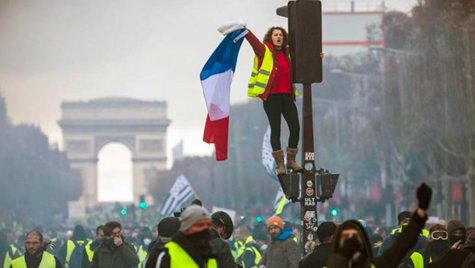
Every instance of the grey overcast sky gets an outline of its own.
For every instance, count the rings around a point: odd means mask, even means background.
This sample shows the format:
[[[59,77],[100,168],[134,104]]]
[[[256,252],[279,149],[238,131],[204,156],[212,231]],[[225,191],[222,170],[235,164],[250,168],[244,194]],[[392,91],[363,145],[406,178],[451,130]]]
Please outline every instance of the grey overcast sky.
[[[206,112],[199,76],[200,69],[223,37],[215,30],[220,24],[243,18],[258,37],[262,36],[268,27],[274,25],[286,25],[286,20],[275,15],[275,9],[286,4],[286,0],[127,0],[83,0],[79,1],[49,0],[0,0],[0,90],[6,98],[9,117],[13,123],[27,123],[38,125],[49,137],[51,143],[61,143],[61,131],[56,122],[60,117],[60,102],[67,100],[87,100],[100,97],[123,96],[141,99],[167,100],[168,104],[168,116],[172,121],[168,134],[168,148],[177,143],[180,138],[185,138],[185,155],[210,153],[210,147],[201,141]],[[247,80],[251,69],[252,51],[248,44],[243,43],[232,88],[231,103],[248,101],[246,97]],[[417,0],[387,0],[386,7],[408,12]],[[322,6],[327,10],[349,5],[349,1],[324,1]],[[369,2],[373,4],[381,1],[357,1],[357,7]]]

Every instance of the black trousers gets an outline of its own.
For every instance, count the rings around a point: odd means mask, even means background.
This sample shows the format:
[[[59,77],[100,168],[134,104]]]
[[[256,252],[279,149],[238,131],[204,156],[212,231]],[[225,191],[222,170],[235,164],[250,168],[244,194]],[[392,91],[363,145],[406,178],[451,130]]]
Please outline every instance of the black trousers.
[[[274,152],[281,149],[280,139],[281,131],[281,120],[282,114],[286,121],[289,129],[290,134],[289,136],[288,147],[293,148],[297,148],[299,140],[299,134],[300,128],[297,108],[294,101],[292,96],[289,94],[272,94],[268,96],[267,100],[263,101],[263,106],[269,121],[271,129],[271,145]]]

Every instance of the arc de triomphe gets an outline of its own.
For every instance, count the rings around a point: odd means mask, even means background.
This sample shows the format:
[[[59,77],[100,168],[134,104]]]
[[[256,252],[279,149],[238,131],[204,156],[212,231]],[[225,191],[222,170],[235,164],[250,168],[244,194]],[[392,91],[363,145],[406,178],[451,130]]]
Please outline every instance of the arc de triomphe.
[[[133,171],[133,192],[134,202],[137,203],[141,195],[148,195],[148,189],[147,173],[156,170],[162,170],[166,168],[166,132],[170,121],[167,117],[167,104],[163,101],[146,101],[127,98],[102,98],[83,102],[63,102],[61,106],[62,116],[59,123],[63,133],[63,147],[66,152],[72,168],[78,170],[83,181],[83,192],[80,200],[84,202],[86,206],[92,206],[98,203],[97,178],[97,170],[98,154],[102,147],[111,142],[118,142],[127,146],[132,155]]]

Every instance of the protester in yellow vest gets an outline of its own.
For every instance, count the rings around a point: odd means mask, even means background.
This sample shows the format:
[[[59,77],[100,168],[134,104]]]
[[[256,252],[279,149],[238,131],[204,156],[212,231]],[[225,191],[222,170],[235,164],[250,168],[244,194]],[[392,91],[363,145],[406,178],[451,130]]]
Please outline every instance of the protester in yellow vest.
[[[140,231],[137,237],[137,243],[136,252],[139,259],[140,264],[139,262],[138,268],[143,268],[142,264],[144,260],[145,260],[147,256],[147,252],[149,251],[149,246],[152,241],[153,237],[153,235],[151,231],[148,227],[143,227]]]
[[[299,95],[292,83],[292,63],[291,65],[288,43],[288,33],[281,27],[272,27],[267,32],[262,43],[250,30],[246,36],[246,40],[250,43],[255,53],[254,63],[250,79],[248,85],[248,96],[261,98],[271,129],[271,145],[273,150],[272,154],[276,161],[278,174],[285,174],[286,170],[284,164],[284,154],[280,142],[281,124],[282,115],[286,121],[289,128],[289,138],[287,150],[287,168],[296,171],[301,171],[302,167],[295,161],[298,150],[299,136],[300,128],[297,108],[295,104],[295,98]]]
[[[76,258],[71,264],[71,258],[76,247],[80,247],[83,251],[88,242],[87,237],[84,228],[80,225],[76,225],[73,230],[73,234],[70,240],[67,240],[65,244],[61,248],[58,254],[59,259],[63,263],[65,267],[70,268],[81,268],[81,263],[83,252],[78,253],[80,257]]]
[[[418,251],[413,252],[410,257],[410,263],[408,263],[407,267],[422,268],[427,267],[428,264],[440,259],[449,251],[450,247],[448,239],[448,234],[447,229],[444,225],[438,224],[434,224],[429,230],[429,242],[427,246],[423,249]]]
[[[302,167],[297,164],[295,160],[298,149],[299,136],[300,128],[297,108],[295,104],[295,98],[299,95],[292,83],[292,72],[291,67],[287,33],[282,27],[272,27],[267,32],[264,38],[264,43],[261,43],[251,31],[246,35],[246,39],[251,45],[255,53],[254,65],[248,87],[248,96],[253,97],[260,97],[263,101],[264,109],[268,118],[271,129],[271,145],[273,150],[272,154],[277,163],[277,170],[278,174],[285,174],[286,170],[284,164],[284,153],[281,147],[280,141],[281,117],[283,116],[286,121],[289,128],[289,138],[287,150],[287,168],[297,171],[301,171]]]
[[[9,244],[7,237],[7,234],[4,232],[0,232],[0,268],[9,268],[11,264],[11,261],[16,258],[19,257],[19,253],[15,246],[13,244]]]
[[[210,237],[211,219],[207,210],[203,207],[195,205],[191,205],[182,212],[180,219],[180,230],[173,236],[172,240],[165,245],[165,249],[155,258],[150,257],[146,263],[146,268],[195,268],[203,267],[212,268],[217,268],[217,262],[210,245]]]
[[[240,240],[243,246],[239,249],[237,258],[236,262],[241,265],[245,268],[253,267],[257,267],[262,257],[261,253],[258,249],[258,247],[255,240],[252,236],[250,232],[249,228],[246,224],[242,224],[237,228],[236,233],[236,239]]]
[[[81,266],[83,267],[81,268],[89,268],[90,264],[92,261],[94,255],[94,251],[101,243],[104,238],[104,225],[101,225],[96,228],[95,236],[95,240],[93,241],[88,241],[90,242],[86,245],[85,250],[83,254]]]
[[[13,260],[10,267],[13,268],[62,268],[62,265],[56,257],[50,253],[44,250],[44,246],[43,237],[41,233],[35,230],[34,230],[27,233],[25,237],[25,251],[26,251],[24,255]]]

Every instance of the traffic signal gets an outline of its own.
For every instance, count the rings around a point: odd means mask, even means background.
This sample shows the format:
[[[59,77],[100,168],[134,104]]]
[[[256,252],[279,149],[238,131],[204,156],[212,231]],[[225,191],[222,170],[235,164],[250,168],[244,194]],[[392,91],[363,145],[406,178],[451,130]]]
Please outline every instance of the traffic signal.
[[[277,9],[277,15],[288,17],[289,41],[292,63],[293,83],[309,83],[322,82],[322,59],[320,55],[322,51],[322,37],[321,2],[316,0],[289,1],[287,6]]]
[[[146,209],[147,207],[147,203],[145,201],[145,195],[140,195],[140,199],[139,206],[141,209]]]
[[[122,208],[120,213],[122,214],[120,215],[126,215],[127,213],[127,209],[126,208]]]
[[[316,190],[317,196],[319,199],[319,201],[324,201],[328,199],[332,198],[334,192],[336,187],[339,176],[339,174],[333,174],[328,172],[320,173],[322,174],[317,174],[316,177]]]
[[[338,215],[338,210],[336,208],[332,208],[330,211],[331,216],[335,217],[336,216]]]
[[[262,217],[261,216],[257,216],[256,218],[256,222],[259,223],[263,222],[262,221]]]

